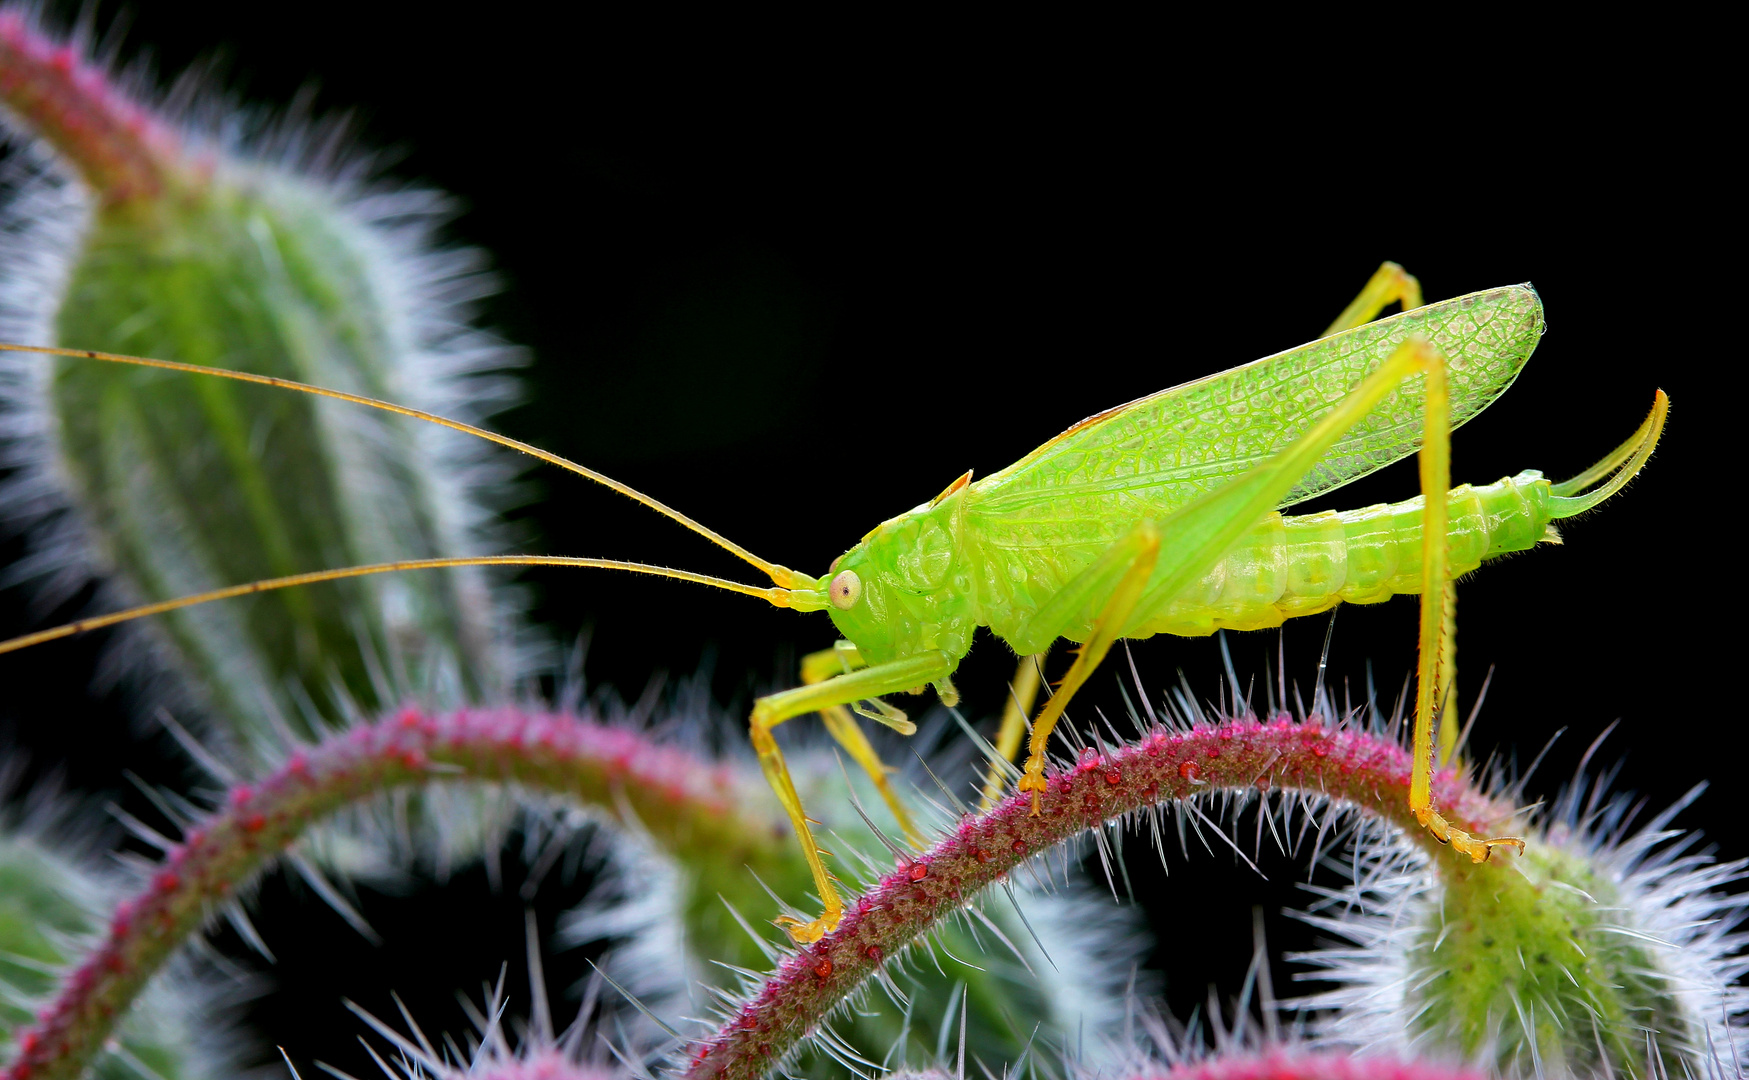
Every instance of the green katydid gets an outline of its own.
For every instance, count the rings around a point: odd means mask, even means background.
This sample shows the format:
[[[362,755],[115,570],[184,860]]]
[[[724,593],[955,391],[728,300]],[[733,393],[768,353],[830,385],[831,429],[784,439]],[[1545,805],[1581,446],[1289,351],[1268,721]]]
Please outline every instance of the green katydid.
[[[933,499],[874,528],[817,579],[765,560],[650,497],[583,466],[501,435],[391,403],[264,376],[158,360],[60,348],[4,348],[147,366],[288,388],[378,408],[480,436],[604,484],[704,536],[769,576],[771,588],[633,562],[561,556],[500,556],[415,560],[298,574],[155,603],[0,642],[0,652],[212,600],[366,574],[461,565],[556,565],[627,570],[717,586],[800,611],[826,610],[846,640],[803,661],[803,686],[757,700],[749,732],[763,770],[793,823],[825,910],[812,922],[781,918],[795,941],[810,942],[835,928],[844,910],[771,730],[788,719],[817,711],[910,828],[879,759],[844,706],[908,734],[914,726],[882,696],[932,685],[947,704],[958,700],[950,678],[984,625],[1025,657],[1065,637],[1083,646],[1059,688],[1035,719],[1019,787],[1038,809],[1050,732],[1116,639],[1278,626],[1287,618],[1412,592],[1423,595],[1411,807],[1423,825],[1477,862],[1516,837],[1475,838],[1447,823],[1432,804],[1430,782],[1435,721],[1450,670],[1449,583],[1487,558],[1554,538],[1552,521],[1588,510],[1620,489],[1645,464],[1661,433],[1669,402],[1660,390],[1647,422],[1614,452],[1573,480],[1553,485],[1532,470],[1484,487],[1449,487],[1449,433],[1510,387],[1543,332],[1541,303],[1528,285],[1493,289],[1423,307],[1416,280],[1388,262],[1324,335],[1312,343],[1119,406],[1078,423],[1010,467],[976,482],[966,473]],[[1334,488],[1417,451],[1421,449],[1421,498],[1349,512],[1284,517],[1279,508]],[[1019,744],[1032,691],[1020,688],[998,745],[1011,756]],[[1371,323],[1393,301],[1403,313]]]

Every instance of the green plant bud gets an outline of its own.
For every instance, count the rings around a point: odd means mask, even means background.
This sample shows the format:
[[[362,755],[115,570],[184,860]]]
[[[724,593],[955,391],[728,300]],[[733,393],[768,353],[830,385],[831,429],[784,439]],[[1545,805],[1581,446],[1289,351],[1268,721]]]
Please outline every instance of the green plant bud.
[[[503,399],[501,382],[474,377],[515,358],[467,325],[466,303],[484,290],[473,252],[432,250],[428,231],[446,207],[428,191],[372,191],[352,178],[319,176],[291,162],[214,147],[129,101],[101,72],[64,57],[14,14],[0,30],[7,121],[39,137],[49,167],[13,199],[12,249],[3,253],[11,280],[9,332],[43,343],[250,371],[471,417]],[[9,504],[36,515],[38,563],[52,595],[99,573],[111,583],[93,606],[105,610],[310,570],[491,551],[470,490],[501,477],[462,436],[352,406],[285,390],[90,361],[15,356],[6,405],[18,475]],[[189,609],[120,633],[122,642],[169,639],[200,710],[223,723],[254,761],[285,725],[301,735],[417,693],[439,701],[504,694],[514,675],[504,631],[506,602],[474,571],[431,571],[314,585]],[[88,196],[76,217],[51,228],[27,218],[69,203],[41,196],[58,168],[78,176]],[[281,133],[270,140],[294,147],[310,133]]]
[[[1440,857],[1433,867],[1399,847],[1371,846],[1365,883],[1338,897],[1328,910],[1347,909],[1342,918],[1313,916],[1310,921],[1361,946],[1302,956],[1343,986],[1307,1000],[1308,1005],[1335,1009],[1323,1032],[1330,1042],[1345,1045],[1396,1045],[1417,1053],[1476,1061],[1501,1076],[1723,1076],[1739,1051],[1742,1032],[1727,1021],[1742,1008],[1740,939],[1732,933],[1742,914],[1744,900],[1718,890],[1741,878],[1743,864],[1720,864],[1689,851],[1693,838],[1666,828],[1680,804],[1627,835],[1628,800],[1603,800],[1601,789],[1589,804],[1570,793],[1557,802],[1551,827],[1527,837],[1526,853],[1510,862],[1480,864]]]

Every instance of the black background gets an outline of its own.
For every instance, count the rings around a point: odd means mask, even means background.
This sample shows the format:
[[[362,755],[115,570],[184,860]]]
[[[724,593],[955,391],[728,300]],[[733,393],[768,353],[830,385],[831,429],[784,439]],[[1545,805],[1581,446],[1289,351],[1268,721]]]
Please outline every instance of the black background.
[[[219,57],[210,80],[252,105],[281,105],[311,87],[318,115],[352,109],[360,145],[387,151],[387,175],[456,192],[464,207],[449,236],[490,250],[505,284],[482,321],[531,351],[526,403],[494,426],[637,485],[772,559],[815,573],[877,521],[928,498],[968,467],[986,475],[1090,412],[1310,339],[1386,257],[1418,273],[1430,299],[1528,279],[1547,302],[1549,333],[1514,390],[1456,437],[1454,474],[1480,483],[1532,466],[1559,478],[1583,468],[1634,429],[1661,385],[1674,402],[1664,443],[1641,479],[1604,509],[1563,529],[1568,542],[1486,567],[1460,588],[1461,690],[1471,699],[1491,664],[1496,674],[1471,745],[1526,763],[1563,728],[1530,792],[1551,796],[1595,735],[1620,720],[1600,759],[1625,759],[1620,782],[1661,806],[1705,778],[1717,782],[1678,822],[1706,830],[1725,858],[1749,853],[1732,821],[1740,768],[1740,529],[1729,525],[1740,461],[1737,219],[1726,217],[1725,175],[1704,84],[1575,60],[1559,79],[1526,73],[1482,47],[1456,76],[1309,63],[1263,78],[1258,57],[1233,58],[1218,77],[1178,75],[1194,44],[1155,54],[1115,33],[1084,49],[1043,31],[1029,49],[968,36],[852,56],[836,36],[799,48],[774,43],[795,27],[670,26],[638,32],[519,14],[450,22],[382,17],[319,2],[266,18],[215,4],[133,5],[120,53],[171,73]],[[501,891],[467,870],[439,894],[362,897],[387,946],[368,947],[305,891],[268,881],[259,924],[282,961],[249,1018],[265,1040],[368,1076],[342,995],[386,1016],[397,988],[432,1030],[463,1030],[451,1000],[523,953],[515,866]],[[726,594],[599,573],[528,572],[538,620],[563,642],[589,630],[588,679],[635,698],[659,674],[687,675],[709,658],[716,698],[733,708],[792,679],[794,657],[832,641],[829,623]],[[0,743],[30,752],[31,780],[56,771],[73,791],[150,814],[119,770],[185,787],[185,768],[157,737],[128,730],[123,692],[91,686],[92,643],[70,643],[0,662]],[[1163,877],[1142,857],[1131,867],[1160,944],[1150,959],[1181,1016],[1213,985],[1235,993],[1250,955],[1250,908],[1262,905],[1276,946],[1303,947],[1311,936],[1277,913],[1296,902],[1294,862],[1264,862],[1267,884],[1229,856],[1194,856]],[[530,552],[615,556],[749,578],[727,555],[584,482],[541,471],[518,512]],[[1414,603],[1346,609],[1336,623],[1332,676],[1362,686],[1368,661],[1391,692],[1414,663]],[[1152,639],[1133,650],[1144,679],[1161,688],[1181,669],[1202,694],[1218,692],[1219,655],[1211,640]],[[973,716],[995,713],[1012,660],[1002,644],[983,638],[957,679]],[[1307,507],[1351,507],[1415,494],[1414,467],[1405,463]],[[1325,624],[1315,618],[1286,632],[1289,673],[1309,686]],[[1230,639],[1240,676],[1259,678],[1279,639],[1273,632]],[[585,886],[553,882],[538,896],[543,929]],[[548,963],[555,996],[586,970],[575,950]],[[1,595],[5,635],[28,627],[16,589]],[[1087,701],[1115,704],[1114,676],[1101,676]]]

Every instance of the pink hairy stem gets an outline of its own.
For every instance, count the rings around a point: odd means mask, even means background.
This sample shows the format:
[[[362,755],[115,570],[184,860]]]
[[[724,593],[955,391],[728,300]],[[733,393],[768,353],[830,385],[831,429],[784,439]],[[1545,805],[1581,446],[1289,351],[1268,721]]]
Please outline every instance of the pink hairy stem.
[[[7,1080],[78,1078],[152,974],[247,880],[326,814],[398,786],[457,779],[511,783],[571,797],[614,814],[629,811],[657,841],[684,859],[688,851],[710,850],[717,857],[760,867],[784,856],[789,837],[773,829],[771,819],[744,814],[742,790],[733,771],[655,744],[640,733],[555,714],[532,714],[509,709],[464,711],[438,716],[409,708],[383,721],[338,733],[318,745],[297,751],[267,777],[231,788],[222,807],[192,827],[156,868],[143,891],[118,905],[102,942],[64,979],[57,996],[33,1026],[14,1033],[17,1056],[1,1075]]]
[[[1284,1047],[1257,1053],[1233,1053],[1173,1066],[1144,1066],[1100,1073],[1112,1080],[1484,1080],[1484,1074],[1448,1066],[1398,1060],[1385,1057],[1362,1058]],[[956,1076],[941,1070],[891,1074],[887,1080],[959,1080]]]
[[[1168,1068],[1119,1073],[1117,1080],[1483,1080],[1483,1073],[1451,1066],[1402,1061],[1383,1057],[1364,1058],[1283,1048],[1256,1055],[1226,1055]]]
[[[837,931],[786,958],[759,989],[707,1040],[694,1046],[684,1075],[690,1080],[754,1080],[771,1070],[884,962],[1023,862],[1089,830],[1143,808],[1221,790],[1276,787],[1328,794],[1396,824],[1412,840],[1438,855],[1441,845],[1415,822],[1407,807],[1411,757],[1396,741],[1362,731],[1326,729],[1316,718],[1302,724],[1283,717],[1266,723],[1244,719],[1178,733],[1157,732],[1098,757],[1089,752],[1077,765],[1051,772],[1040,816],[1031,816],[1030,798],[1014,794],[985,814],[967,817],[933,848],[880,880],[850,906]],[[1453,773],[1436,775],[1433,795],[1442,812],[1461,828],[1478,833],[1510,817],[1511,809],[1490,800]]]
[[[121,91],[101,69],[83,61],[75,45],[53,41],[39,33],[30,19],[16,10],[0,11],[0,101],[74,166],[107,207],[158,197],[167,186],[178,154],[176,136]]]

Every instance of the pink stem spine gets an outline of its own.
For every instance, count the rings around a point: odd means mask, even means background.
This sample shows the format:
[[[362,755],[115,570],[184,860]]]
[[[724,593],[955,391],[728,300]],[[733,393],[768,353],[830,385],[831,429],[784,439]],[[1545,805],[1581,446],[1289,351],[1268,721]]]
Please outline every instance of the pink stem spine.
[[[881,879],[851,905],[837,931],[786,958],[763,985],[710,1038],[694,1047],[684,1075],[690,1080],[755,1080],[768,1072],[884,962],[1021,863],[1081,833],[1141,809],[1218,790],[1289,788],[1326,794],[1383,817],[1437,855],[1442,848],[1408,811],[1410,755],[1393,740],[1356,730],[1329,731],[1315,717],[1301,725],[1284,716],[1264,724],[1248,718],[1178,733],[1157,732],[1102,756],[1087,752],[1078,764],[1051,773],[1040,816],[1030,816],[1030,798],[1012,795],[983,815],[968,816],[928,852]],[[1434,778],[1435,801],[1448,818],[1474,833],[1510,817],[1510,808],[1495,804],[1449,771]]]
[[[16,10],[0,11],[0,102],[69,161],[107,207],[155,199],[164,192],[178,156],[176,137],[146,110],[132,101],[98,68],[84,61],[74,45],[54,42],[40,33],[28,17]]]
[[[766,818],[751,818],[741,808],[743,790],[730,768],[705,765],[686,753],[657,746],[638,732],[553,714],[529,714],[514,710],[472,710],[437,716],[409,708],[386,720],[338,733],[317,746],[298,750],[269,776],[230,788],[224,804],[168,851],[142,892],[118,905],[102,942],[64,979],[57,996],[33,1025],[14,1034],[17,1056],[4,1071],[5,1080],[70,1080],[81,1075],[152,974],[247,880],[320,818],[349,803],[361,801],[393,787],[449,779],[510,782],[562,794],[615,813],[625,805],[657,840],[682,854],[703,847],[732,862],[763,866],[779,856],[784,838]]]

